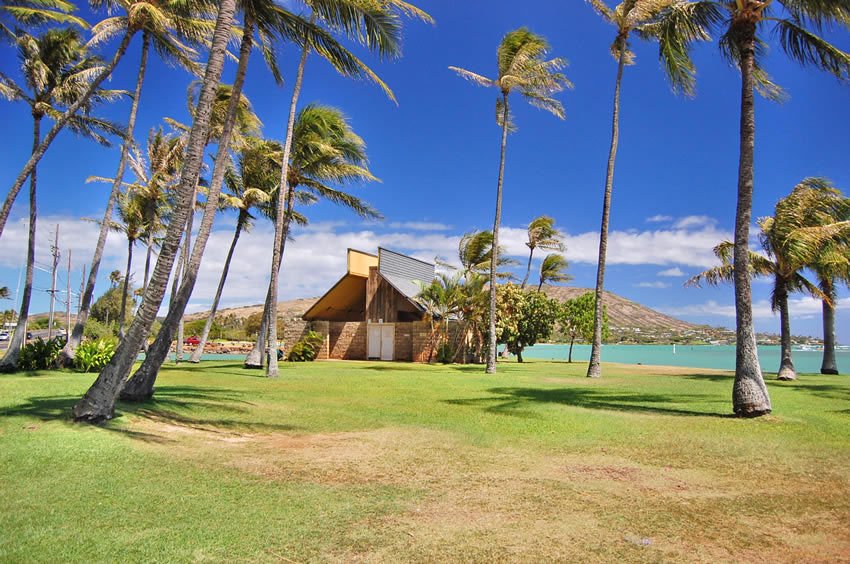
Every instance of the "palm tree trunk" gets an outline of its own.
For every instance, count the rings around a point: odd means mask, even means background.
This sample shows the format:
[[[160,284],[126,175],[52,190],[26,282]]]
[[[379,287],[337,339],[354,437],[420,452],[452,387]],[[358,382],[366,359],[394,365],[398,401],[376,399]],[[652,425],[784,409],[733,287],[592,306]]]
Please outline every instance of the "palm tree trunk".
[[[537,288],[537,292],[540,293],[542,289],[542,286],[544,282],[543,278],[541,277]]]
[[[224,266],[214,299],[197,347],[190,357],[190,362],[196,363],[200,362],[212,325],[214,321],[218,306],[228,274],[231,261],[242,230],[243,221],[247,221],[246,215],[244,211],[240,211],[240,216],[237,223],[232,242],[225,260]]]
[[[607,166],[600,235],[596,284],[595,289],[594,324],[591,353],[586,377],[596,378],[602,376],[601,363],[601,351],[602,341],[604,282],[607,252],[609,222],[616,158],[619,140],[620,95],[622,79],[625,63],[627,44],[627,34],[620,34],[617,39],[619,48],[618,67],[614,92],[612,116],[612,133]]]
[[[780,331],[781,361],[779,370],[777,376],[779,380],[796,380],[796,373],[792,359],[791,334],[788,303],[788,292],[786,283],[783,281],[777,281],[777,303],[780,315]]]
[[[124,328],[126,316],[127,295],[129,290],[129,281],[131,273],[134,240],[128,238],[128,255],[125,276],[123,283],[123,288],[119,320],[119,339],[124,339]]]
[[[503,105],[501,146],[500,147],[500,161],[497,185],[496,204],[493,233],[493,241],[491,253],[489,300],[489,324],[488,349],[485,373],[490,374],[496,374],[497,339],[496,330],[496,314],[497,272],[499,241],[499,232],[501,217],[502,199],[507,139],[509,123],[508,93],[503,92],[502,97]]]
[[[309,41],[305,38],[292,95],[282,158],[282,167],[277,210],[275,221],[275,236],[268,294],[270,306],[267,316],[268,337],[266,344],[266,375],[270,378],[276,378],[279,374],[277,355],[278,346],[277,323],[277,301],[279,272],[282,260],[286,237],[284,224],[287,213],[284,207],[284,203],[290,200],[291,188],[288,181],[288,170],[298,99],[300,95],[307,58],[311,48]],[[310,19],[311,24],[315,22],[316,16],[315,10]]]
[[[24,289],[21,298],[18,320],[13,336],[8,346],[6,353],[0,362],[0,372],[12,371],[16,369],[21,349],[24,344],[27,330],[28,313],[31,299],[34,273],[37,214],[36,188],[37,176],[35,166],[30,175],[30,190],[28,239],[26,268]],[[34,114],[33,133],[33,151],[36,151],[40,143],[40,125],[42,117]]]
[[[230,138],[236,122],[236,115],[246,75],[254,33],[253,21],[246,15],[243,27],[243,31],[237,70],[217,152],[206,203],[196,240],[190,256],[185,263],[183,278],[175,298],[170,302],[168,312],[157,336],[142,364],[125,386],[120,396],[122,400],[135,401],[143,401],[150,398],[154,392],[154,386],[159,370],[166,358],[176,332],[178,332],[178,347],[182,346],[182,337],[179,333],[182,327],[182,319],[196,282],[206,244],[208,240],[218,208],[219,197],[227,166],[227,154],[230,149]],[[191,226],[191,217],[187,222],[187,238],[185,249],[189,249],[189,237]],[[194,211],[194,190],[192,207]]]
[[[834,305],[836,297],[836,293],[834,285],[831,280],[822,279],[821,284],[821,288],[830,300],[822,300],[823,322],[823,340],[824,344],[822,365],[820,370],[821,374],[839,374],[836,362],[835,349],[835,309]]]
[[[573,347],[575,339],[574,336],[571,336],[569,349],[568,356],[568,363],[572,363],[572,355]]]
[[[749,236],[754,178],[754,155],[755,133],[754,97],[755,24],[738,24],[739,50],[741,57],[742,94],[741,99],[739,174],[734,244],[733,274],[736,314],[736,370],[733,391],[733,411],[740,416],[758,416],[771,412],[771,404],[757,355],[757,348],[752,317],[751,290],[749,274]]]
[[[142,293],[142,295],[147,288],[149,279],[152,254],[153,246],[153,236],[151,232],[148,236],[146,246],[146,253]]]
[[[244,368],[255,369],[262,369],[264,366],[263,360],[265,356],[265,346],[268,329],[268,324],[270,304],[270,296],[268,290],[264,303],[260,327],[253,347],[246,357],[244,363]]]
[[[56,121],[43,140],[32,152],[30,158],[21,171],[9,191],[0,212],[0,237],[1,237],[14,201],[27,178],[44,155],[54,139],[75,113],[87,103],[95,91],[100,85],[113,71],[125,53],[134,33],[133,31],[127,31],[123,37],[114,56],[108,65],[97,75],[81,98],[71,105],[67,109]]]
[[[61,365],[67,366],[72,363],[76,349],[82,341],[85,327],[89,314],[99,269],[109,231],[109,226],[112,216],[115,202],[119,194],[126,166],[129,150],[133,144],[134,129],[140,101],[142,86],[146,72],[150,41],[149,35],[146,31],[143,35],[142,49],[139,69],[125,135],[122,145],[118,168],[111,189],[108,199],[91,263],[91,267],[73,330],[69,336],[57,362]]]
[[[188,216],[193,211],[194,203],[191,198],[197,184],[203,158],[204,144],[209,129],[212,104],[220,79],[236,6],[236,0],[221,0],[218,13],[203,84],[185,153],[185,159],[177,192],[178,198],[172,222],[168,226],[158,259],[138,313],[121,343],[110,361],[84,396],[74,407],[73,414],[76,421],[100,422],[113,417],[115,401],[130,371],[141,345],[149,333],[161,303]]]
[[[189,267],[191,243],[191,236],[193,228],[195,204],[197,201],[197,189],[192,196],[192,204],[193,208],[187,220],[184,245],[182,250],[181,259],[182,267],[178,268],[181,274],[181,279],[185,281]],[[179,364],[182,360],[183,356],[184,332],[183,310],[185,310],[185,304],[177,321],[177,335],[175,347],[175,364]],[[176,277],[174,287],[179,289],[180,285]],[[217,205],[218,198],[218,194],[216,194],[215,200]],[[210,207],[210,201],[208,200],[206,207]],[[168,345],[170,349],[170,340]]]
[[[532,264],[532,260],[534,249],[532,246],[530,250],[527,267],[527,271],[521,284],[521,289],[525,288],[530,275]]]

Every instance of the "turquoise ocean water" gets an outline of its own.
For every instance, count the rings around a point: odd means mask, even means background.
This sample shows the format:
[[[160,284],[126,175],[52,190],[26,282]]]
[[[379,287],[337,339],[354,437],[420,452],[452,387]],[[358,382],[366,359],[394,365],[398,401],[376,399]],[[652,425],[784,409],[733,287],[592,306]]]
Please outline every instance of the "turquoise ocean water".
[[[603,345],[602,354],[602,361],[629,364],[660,365],[735,370],[735,345],[676,345],[675,352],[673,345]],[[569,345],[558,345],[541,344],[527,348],[523,353],[523,358],[536,359],[566,360],[568,356]],[[822,351],[793,351],[793,360],[797,371],[801,373],[819,373],[822,360]],[[759,346],[759,357],[762,370],[769,373],[778,371],[780,359],[780,346]],[[850,374],[850,350],[840,350],[835,352],[839,371],[843,374]],[[572,357],[574,361],[589,361],[591,345],[574,345]]]
[[[629,364],[660,365],[735,370],[735,345],[722,346],[716,345],[677,345],[674,352],[672,345],[603,345],[602,361]],[[558,345],[540,344],[526,349],[523,353],[525,359],[567,360],[569,345]],[[823,354],[819,351],[799,351],[795,350],[792,357],[799,373],[819,373]],[[762,370],[769,373],[778,371],[780,356],[779,346],[763,346],[758,348]],[[843,374],[850,374],[850,350],[838,350],[836,356],[839,371]],[[573,349],[573,361],[588,361],[590,354],[590,345],[575,345]],[[203,355],[203,360],[230,360],[241,364],[244,355],[222,355]],[[169,360],[175,359],[172,353]],[[139,360],[143,359],[145,355],[140,355]]]

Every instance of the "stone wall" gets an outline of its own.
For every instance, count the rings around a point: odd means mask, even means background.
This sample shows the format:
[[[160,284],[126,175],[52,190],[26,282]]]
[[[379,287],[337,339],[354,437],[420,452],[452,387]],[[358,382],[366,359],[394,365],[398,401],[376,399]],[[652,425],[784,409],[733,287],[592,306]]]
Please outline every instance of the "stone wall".
[[[327,358],[347,360],[365,360],[367,353],[367,322],[327,322]]]

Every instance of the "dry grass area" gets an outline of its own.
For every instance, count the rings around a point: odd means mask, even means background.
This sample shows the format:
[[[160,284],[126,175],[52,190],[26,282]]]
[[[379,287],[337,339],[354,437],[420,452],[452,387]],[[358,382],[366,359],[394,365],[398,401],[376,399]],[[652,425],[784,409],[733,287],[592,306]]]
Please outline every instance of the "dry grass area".
[[[383,562],[416,561],[536,561],[850,562],[850,444],[848,437],[850,386],[838,378],[809,377],[795,387],[772,384],[775,401],[782,408],[768,418],[744,421],[725,416],[729,375],[704,370],[615,367],[615,376],[593,383],[577,376],[581,369],[550,363],[511,365],[494,379],[462,369],[346,363],[316,363],[275,383],[249,377],[224,365],[215,371],[182,369],[165,376],[160,403],[139,407],[115,423],[111,441],[129,441],[129,457],[151,469],[164,461],[180,480],[201,480],[185,492],[183,520],[203,520],[193,502],[218,507],[222,489],[244,494],[240,488],[256,489],[256,514],[279,525],[278,534],[262,533],[248,549],[241,540],[220,540],[230,525],[210,519],[202,528],[210,537],[193,538],[173,559],[204,560]],[[77,436],[93,434],[66,424],[63,431]],[[270,500],[279,491],[288,491],[285,503]],[[179,400],[181,392],[195,400]]]

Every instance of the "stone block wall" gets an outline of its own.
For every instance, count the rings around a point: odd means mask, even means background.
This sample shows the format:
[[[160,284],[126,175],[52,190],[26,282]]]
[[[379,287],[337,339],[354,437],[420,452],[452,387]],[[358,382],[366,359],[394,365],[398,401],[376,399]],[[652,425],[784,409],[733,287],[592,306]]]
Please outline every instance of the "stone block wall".
[[[367,353],[367,326],[366,322],[328,322],[327,336],[328,350],[327,358],[333,359],[352,360],[365,360]]]

